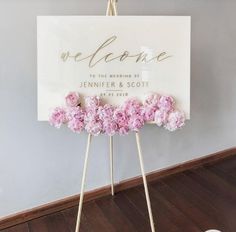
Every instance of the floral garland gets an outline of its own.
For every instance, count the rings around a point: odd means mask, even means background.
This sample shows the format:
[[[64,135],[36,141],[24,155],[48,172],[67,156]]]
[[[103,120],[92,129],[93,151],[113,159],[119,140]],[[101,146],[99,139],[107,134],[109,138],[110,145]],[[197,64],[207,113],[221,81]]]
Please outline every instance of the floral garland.
[[[175,100],[170,96],[165,96],[154,93],[149,95],[142,103],[136,99],[129,99],[120,106],[116,107],[108,104],[103,105],[100,98],[97,96],[93,96],[85,97],[85,106],[81,107],[81,99],[79,94],[75,92],[71,92],[65,97],[66,107],[56,107],[52,112],[49,119],[50,125],[60,128],[62,124],[67,124],[68,128],[75,132],[79,133],[85,130],[89,133],[96,136],[100,134],[105,134],[111,136],[116,134],[125,135],[132,131],[138,131],[148,122],[155,122],[157,126],[162,127],[170,131],[174,131],[185,125],[185,116],[183,112],[175,109]]]

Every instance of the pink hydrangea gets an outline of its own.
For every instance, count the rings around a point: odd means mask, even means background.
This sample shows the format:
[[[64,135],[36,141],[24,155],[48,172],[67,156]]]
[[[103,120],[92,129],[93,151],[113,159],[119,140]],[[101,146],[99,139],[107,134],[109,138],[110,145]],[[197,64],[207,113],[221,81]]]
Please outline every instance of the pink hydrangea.
[[[158,126],[162,126],[166,124],[168,119],[168,113],[165,111],[161,110],[157,110],[155,114],[155,122],[157,125]]]
[[[85,98],[85,107],[88,108],[96,109],[100,106],[101,102],[100,97],[96,96],[88,96],[86,97]]]
[[[93,121],[89,121],[85,126],[86,131],[90,134],[95,135],[93,136],[98,136],[99,134],[103,133],[103,126],[101,121],[95,121],[91,120]]]
[[[74,132],[81,133],[79,132],[83,131],[85,125],[84,120],[85,113],[83,109],[82,108],[78,106],[79,107],[71,107],[67,109],[67,110],[68,128],[72,130]]]
[[[109,120],[105,119],[103,123],[103,130],[106,135],[111,136],[115,135],[118,131],[118,127],[117,123],[113,120]]]
[[[99,111],[101,111],[102,106],[100,106],[100,98],[95,96],[93,97],[86,97],[85,102],[86,108],[85,117],[84,122],[85,120],[85,128],[87,132],[95,136],[97,136],[102,133],[103,133],[103,123],[99,116]]]
[[[90,108],[86,108],[85,113],[84,119],[85,123],[87,123],[91,121],[99,121],[99,114],[98,116],[97,110],[92,109]]]
[[[127,114],[125,112],[121,107],[119,107],[115,109],[114,114],[114,119],[117,124],[118,128],[117,130],[120,135],[123,135],[128,134],[129,130],[129,118]]]
[[[60,107],[56,107],[52,112],[49,118],[49,122],[51,125],[57,127],[55,128],[60,128],[62,124],[66,123],[67,121],[66,112],[64,108]]]
[[[100,106],[97,111],[99,118],[102,120],[112,119],[113,117],[115,107],[112,106],[108,104],[107,104],[103,106]]]
[[[74,107],[78,106],[80,102],[80,98],[78,93],[74,92],[70,92],[65,98],[66,104],[68,107]]]
[[[170,131],[174,131],[184,126],[185,124],[185,114],[182,112],[178,111],[174,111],[170,113],[168,117],[167,122],[165,126],[166,129]]]
[[[115,109],[114,114],[114,119],[117,123],[119,125],[128,125],[128,117],[125,112],[124,110],[119,107]]]
[[[108,104],[99,107],[97,111],[98,116],[101,121],[103,125],[103,132],[108,135],[111,136],[115,134],[118,130],[118,126],[113,116],[114,114],[115,107],[112,106]]]
[[[68,107],[66,111],[66,114],[67,118],[69,121],[74,119],[74,118],[78,119],[82,121],[84,120],[85,113],[83,109],[81,108],[83,107],[78,106],[76,107]]]
[[[122,108],[127,115],[130,116],[134,114],[141,114],[142,106],[141,102],[136,99],[130,99],[126,101],[125,101],[123,105],[122,104]]]
[[[144,121],[143,116],[138,114],[136,114],[132,115],[129,119],[128,125],[129,123],[129,129],[132,131],[139,131],[144,125]]]
[[[118,130],[119,135],[127,135],[129,132],[129,127],[127,126],[121,126],[123,127],[119,127]]]
[[[79,133],[83,131],[85,126],[84,121],[82,121],[78,119],[74,118],[74,119],[69,121],[68,124],[68,128],[72,130],[74,132]]]
[[[166,112],[170,112],[174,110],[174,103],[175,103],[173,98],[170,96],[162,96],[159,98],[158,107],[159,109]]]
[[[160,96],[158,94],[154,93],[151,94],[150,94],[145,98],[144,102],[144,106],[146,106],[156,109],[158,108],[158,105]]]
[[[88,108],[85,109],[85,114],[84,119],[85,123],[89,122],[90,121],[95,121],[99,120],[99,115],[97,114],[97,110],[92,109]]]
[[[142,109],[142,113],[143,119],[147,122],[154,121],[155,116],[156,108],[148,105],[144,106]]]

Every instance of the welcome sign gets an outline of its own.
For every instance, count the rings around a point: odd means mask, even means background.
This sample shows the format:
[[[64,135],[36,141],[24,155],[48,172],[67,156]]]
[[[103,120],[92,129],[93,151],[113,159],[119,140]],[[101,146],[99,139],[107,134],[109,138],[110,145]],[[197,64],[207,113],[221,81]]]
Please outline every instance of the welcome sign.
[[[85,96],[90,95],[100,95],[105,102],[115,105],[122,104],[127,98],[136,97],[141,100],[145,94],[152,92],[174,96],[177,102],[177,106],[186,113],[188,119],[190,115],[190,17],[186,16],[120,16],[116,17],[98,16],[38,16],[38,119],[42,121],[48,120],[50,109],[60,105],[64,105],[64,97],[68,92],[75,91]]]

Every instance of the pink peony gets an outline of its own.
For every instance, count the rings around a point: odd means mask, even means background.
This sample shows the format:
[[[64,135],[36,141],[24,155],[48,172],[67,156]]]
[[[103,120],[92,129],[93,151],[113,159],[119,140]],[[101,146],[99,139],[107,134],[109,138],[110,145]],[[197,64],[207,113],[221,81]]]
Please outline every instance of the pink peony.
[[[66,123],[67,121],[66,113],[65,109],[60,107],[56,107],[52,112],[49,119],[49,123],[53,126],[57,127],[55,128],[60,128],[62,124]]]
[[[85,113],[83,109],[79,106],[75,107],[71,107],[67,108],[66,112],[67,118],[69,121],[75,119],[75,118],[80,120],[83,121],[84,119]]]
[[[120,108],[117,108],[114,112],[114,120],[116,121],[118,125],[128,125],[128,117],[125,112],[125,111]]]
[[[141,114],[142,106],[141,102],[140,102],[136,99],[130,99],[126,101],[125,101],[123,105],[122,104],[122,108],[127,115],[130,116],[134,114]]]
[[[115,109],[116,108],[108,104],[107,104],[103,106],[100,106],[97,111],[98,115],[101,120],[112,119],[113,117],[114,111]]]
[[[129,130],[129,118],[125,112],[121,107],[119,107],[115,109],[114,114],[114,120],[117,124],[118,128],[117,130],[121,136],[122,135],[128,134]]]
[[[67,109],[68,129],[69,128],[74,132],[80,133],[84,128],[85,125],[84,120],[85,113],[82,108],[78,106],[79,107],[71,107]]]
[[[99,135],[99,134],[103,133],[103,125],[102,121],[99,117],[99,111],[100,111],[102,106],[100,106],[100,98],[96,96],[92,96],[92,97],[89,96],[85,98],[85,104],[86,108],[85,117],[85,128],[87,132],[95,136]]]
[[[128,123],[129,125],[129,129],[132,131],[137,131],[143,127],[144,125],[144,121],[143,116],[136,114],[135,116],[135,114],[131,116]]]
[[[127,135],[129,132],[129,127],[127,126],[121,126],[123,127],[119,127],[118,130],[119,135]]]
[[[68,128],[72,130],[74,132],[78,133],[82,132],[85,126],[84,121],[82,121],[78,119],[74,118],[74,119],[69,121],[68,124]]]
[[[144,101],[144,106],[148,106],[153,108],[156,109],[158,108],[158,105],[160,96],[158,94],[154,93],[150,94],[149,94]]]
[[[174,107],[174,103],[175,103],[173,98],[170,96],[162,96],[159,98],[158,107],[159,109],[163,111],[168,112],[173,111]]]
[[[156,108],[148,105],[144,106],[142,109],[142,113],[141,113],[143,117],[146,122],[154,121],[155,114],[156,110]]]
[[[96,109],[94,109],[86,108],[84,119],[85,123],[87,123],[91,121],[97,121],[99,120],[99,116]]]
[[[116,133],[117,131],[118,133],[118,126],[116,122],[112,120],[107,120],[103,121],[103,130],[106,135],[111,136],[115,135]]]
[[[85,97],[85,104],[86,108],[89,108],[96,109],[100,106],[101,102],[100,97],[96,96],[89,96]]]
[[[74,92],[70,92],[66,97],[65,99],[66,101],[66,105],[70,107],[74,107],[78,106],[80,102],[79,103],[80,98],[78,93]]]
[[[94,136],[98,136],[99,134],[103,133],[103,126],[101,122],[102,121],[90,121],[86,124],[85,128],[88,133],[94,135]]]
[[[160,110],[157,110],[155,114],[155,122],[157,125],[158,126],[162,126],[166,124],[168,117],[168,113],[164,111]]]
[[[108,135],[110,136],[114,135],[117,131],[118,130],[118,126],[113,116],[114,114],[115,107],[112,106],[108,104],[99,107],[97,111],[98,116],[101,121],[103,124],[103,132]]]
[[[174,111],[170,113],[168,117],[167,122],[165,126],[166,129],[170,131],[174,131],[180,128],[185,125],[185,116],[183,112],[178,111]]]

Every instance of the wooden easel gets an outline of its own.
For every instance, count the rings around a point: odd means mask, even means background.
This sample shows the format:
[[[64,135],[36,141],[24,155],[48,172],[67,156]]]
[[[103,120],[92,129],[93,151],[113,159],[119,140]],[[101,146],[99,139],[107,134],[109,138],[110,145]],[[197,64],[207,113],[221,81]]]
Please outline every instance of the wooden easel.
[[[148,210],[150,223],[151,231],[155,232],[155,230],[152,212],[150,199],[149,194],[146,177],[144,168],[142,152],[141,148],[139,132],[135,132],[136,141],[140,165],[143,181]],[[75,232],[79,232],[81,219],[82,205],[83,207],[84,189],[87,170],[89,152],[91,143],[92,136],[90,133],[88,136],[85,157],[83,172],[81,188],[80,199],[79,204],[78,213]],[[113,167],[113,138],[111,135],[109,138],[110,161],[110,167],[111,189],[111,193],[113,197],[114,195],[114,188]],[[108,0],[107,10],[106,15],[109,16],[117,16],[117,10],[116,3],[117,5],[117,0]]]

